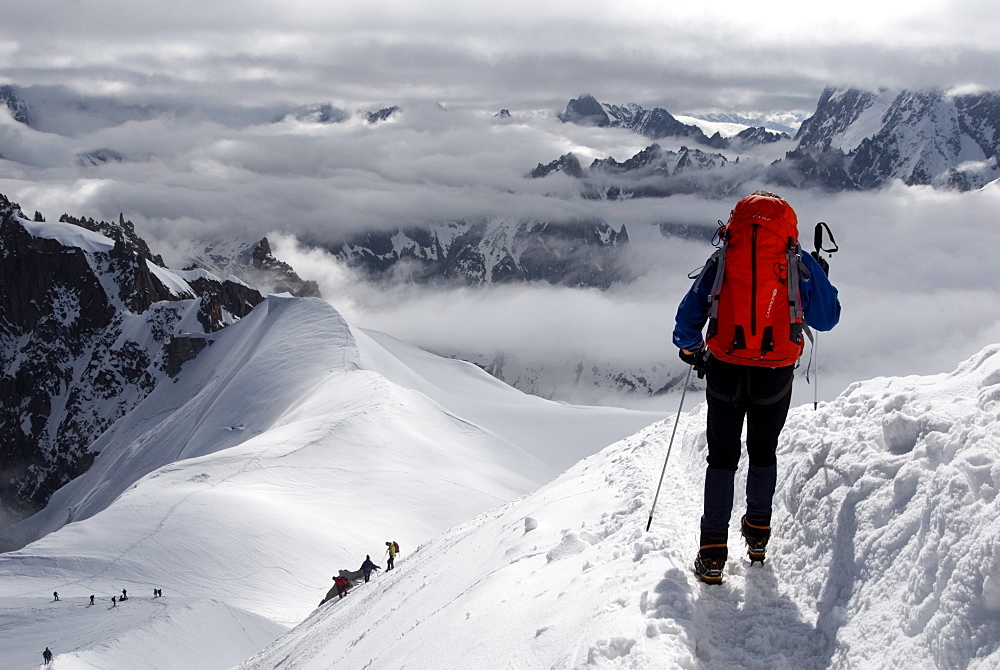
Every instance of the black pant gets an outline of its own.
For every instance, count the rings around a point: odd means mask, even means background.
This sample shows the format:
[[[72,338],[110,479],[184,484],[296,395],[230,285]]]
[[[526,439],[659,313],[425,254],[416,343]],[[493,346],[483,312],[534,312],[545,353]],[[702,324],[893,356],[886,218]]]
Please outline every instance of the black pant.
[[[725,363],[710,356],[708,363],[706,392],[708,409],[707,431],[708,453],[705,486],[704,512],[701,522],[701,533],[725,536],[728,532],[734,497],[733,484],[742,448],[742,429],[746,421],[749,466],[747,482],[747,512],[750,516],[769,519],[776,480],[776,446],[790,406],[794,366],[778,368],[751,367]]]

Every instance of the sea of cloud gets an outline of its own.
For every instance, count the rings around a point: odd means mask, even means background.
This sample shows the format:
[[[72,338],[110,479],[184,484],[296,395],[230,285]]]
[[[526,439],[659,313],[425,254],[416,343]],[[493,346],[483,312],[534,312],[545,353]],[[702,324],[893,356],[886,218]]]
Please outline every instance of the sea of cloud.
[[[661,235],[659,224],[694,225],[710,232],[718,220],[725,220],[741,191],[721,200],[689,196],[609,202],[580,199],[575,180],[560,174],[537,180],[524,178],[529,169],[573,151],[586,167],[594,158],[626,159],[652,142],[623,130],[580,127],[558,121],[555,109],[511,109],[512,119],[498,118],[493,110],[451,108],[419,100],[400,101],[401,110],[386,123],[367,124],[360,109],[332,100],[350,114],[344,123],[318,124],[295,120],[292,107],[216,108],[116,105],[113,98],[78,97],[75,116],[66,107],[73,94],[30,89],[23,92],[39,121],[33,128],[20,124],[0,109],[0,192],[20,203],[29,216],[36,209],[52,220],[62,213],[113,220],[122,212],[171,266],[180,266],[208,241],[271,238],[278,257],[290,263],[304,278],[318,280],[324,295],[355,325],[381,330],[438,353],[476,357],[507,353],[526,365],[567,364],[571,359],[625,370],[677,364],[670,337],[677,303],[711,250],[706,239]],[[842,248],[830,261],[844,307],[842,323],[819,344],[820,397],[830,398],[853,381],[877,375],[924,374],[948,370],[986,344],[1000,340],[998,283],[990,270],[1000,231],[994,224],[1000,190],[995,184],[970,194],[894,185],[879,192],[831,194],[783,190],[799,214],[803,244],[811,249],[813,223],[828,221]],[[491,215],[546,219],[600,218],[630,234],[629,264],[636,278],[605,291],[538,284],[481,287],[368,283],[317,247],[359,230],[383,230]],[[107,148],[126,158],[94,166],[80,162],[81,154]],[[767,148],[758,158],[764,163],[792,146],[790,142]],[[660,142],[665,149],[677,149],[681,143]]]
[[[819,399],[831,399],[854,381],[875,377],[945,372],[986,345],[1000,341],[1000,284],[991,270],[993,250],[1000,241],[1000,232],[991,223],[1000,199],[1000,186],[965,194],[898,185],[881,192],[826,195],[803,192],[784,192],[799,212],[803,245],[811,250],[813,223],[828,222],[841,249],[830,257],[832,282],[838,287],[843,308],[841,323],[833,332],[819,334],[815,351],[819,373]],[[572,359],[630,370],[647,370],[652,364],[675,364],[676,351],[670,341],[677,304],[690,284],[689,273],[699,268],[712,249],[705,241],[658,237],[654,232],[634,245],[633,258],[642,270],[637,280],[603,291],[536,284],[477,287],[378,286],[366,283],[322,251],[303,249],[292,237],[278,237],[276,249],[305,275],[318,280],[324,294],[353,322],[390,333],[435,352],[474,355],[501,351],[544,365],[563,366]],[[700,202],[705,222],[728,215],[731,202]],[[799,383],[797,401],[811,400],[817,389]]]

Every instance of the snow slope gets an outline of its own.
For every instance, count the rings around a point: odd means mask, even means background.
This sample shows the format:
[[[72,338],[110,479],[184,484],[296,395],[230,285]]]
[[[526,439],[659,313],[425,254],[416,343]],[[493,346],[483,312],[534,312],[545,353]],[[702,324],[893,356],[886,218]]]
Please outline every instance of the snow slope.
[[[35,660],[45,645],[53,649],[60,667],[227,667],[262,647],[288,626],[299,622],[317,605],[337,569],[356,569],[368,553],[381,564],[387,538],[398,540],[405,554],[427,539],[490,508],[532,491],[573,461],[659,418],[656,414],[594,408],[580,409],[532,398],[504,386],[474,366],[427,355],[395,342],[393,353],[379,348],[376,334],[355,333],[333,308],[321,300],[271,296],[248,316],[215,335],[215,342],[104,434],[94,446],[100,453],[91,469],[56,493],[47,509],[11,529],[25,540],[40,538],[20,550],[0,555],[0,656],[17,668]],[[118,615],[138,609],[135,597],[108,616],[99,608],[80,615],[81,604],[93,593],[104,602],[124,588],[148,601],[153,588],[163,588],[168,597],[137,618]],[[218,630],[227,653],[211,654],[189,638],[192,629]],[[103,616],[99,626],[65,635],[91,613]],[[545,432],[551,437],[547,452],[533,455],[539,444],[526,437]],[[157,651],[159,642],[177,648],[169,663]],[[120,654],[132,654],[132,664],[119,665]],[[64,602],[49,602],[57,589]]]
[[[0,659],[4,670],[40,667],[42,651],[49,646],[57,656],[51,667],[63,670],[77,670],[91,668],[157,668],[161,670],[188,670],[205,667],[230,667],[272,640],[286,628],[266,619],[231,607],[219,601],[179,598],[165,590],[163,598],[152,599],[150,594],[132,592],[128,601],[112,608],[109,593],[89,605],[89,597],[62,598],[54,603],[52,596],[29,598],[0,598]]]
[[[643,532],[673,421],[658,423],[586,459],[537,492],[497,508],[426,543],[399,563],[397,570],[320,609],[240,669],[382,668],[701,668],[996,668],[1000,657],[1000,345],[989,347],[948,375],[873,380],[855,384],[833,402],[793,409],[779,449],[779,484],[768,563],[748,568],[735,525],[730,534],[731,557],[722,587],[697,583],[689,569],[696,549],[704,455],[704,403],[682,417],[652,531]]]

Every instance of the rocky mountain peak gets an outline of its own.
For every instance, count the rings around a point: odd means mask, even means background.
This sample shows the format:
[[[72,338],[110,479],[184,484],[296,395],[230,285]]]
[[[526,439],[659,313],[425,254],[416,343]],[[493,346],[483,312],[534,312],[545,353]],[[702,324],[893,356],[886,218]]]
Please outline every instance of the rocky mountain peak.
[[[532,170],[527,174],[531,178],[537,178],[544,177],[555,172],[563,172],[568,175],[577,178],[583,178],[583,169],[577,157],[571,152],[561,156],[547,164],[540,163]]]
[[[772,142],[788,137],[781,133],[773,133],[762,128],[745,131],[732,140],[716,132],[710,138],[700,127],[681,122],[668,111],[659,107],[648,110],[636,104],[614,105],[601,103],[591,95],[585,94],[569,102],[564,113],[556,115],[562,122],[580,125],[604,127],[621,127],[654,140],[669,138],[680,138],[717,149],[744,148],[755,144]]]
[[[17,89],[11,85],[0,85],[0,105],[4,106],[8,109],[15,121],[26,125],[30,125],[30,114],[28,105],[18,94]]]
[[[573,123],[579,125],[605,127],[612,124],[608,113],[602,104],[589,94],[582,94],[579,98],[571,99],[567,105],[565,112],[556,116],[565,123]]]
[[[208,335],[249,313],[263,298],[260,293],[241,283],[224,281],[204,272],[184,273],[167,269],[122,214],[116,223],[63,215],[58,223],[46,223],[39,213],[32,222],[25,218],[19,207],[0,194],[0,353],[0,484],[5,516],[14,519],[40,508],[57,488],[89,467],[94,455],[87,450],[96,437],[143,399],[157,385],[208,344]]]
[[[398,112],[400,111],[400,107],[395,105],[375,111],[370,111],[365,114],[365,118],[369,124],[376,124],[388,120]]]

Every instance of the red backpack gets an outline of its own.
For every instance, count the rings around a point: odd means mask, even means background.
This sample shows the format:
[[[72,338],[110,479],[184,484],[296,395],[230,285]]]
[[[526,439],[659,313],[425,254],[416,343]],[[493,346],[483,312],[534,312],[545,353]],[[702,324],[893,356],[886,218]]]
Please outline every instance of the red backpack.
[[[805,270],[799,254],[797,218],[791,206],[780,198],[755,194],[744,198],[737,203],[727,224],[720,229],[722,248],[716,253],[717,271],[712,290],[706,341],[713,356],[722,361],[743,365],[774,368],[795,364],[804,349],[804,323],[798,286],[800,276]]]

